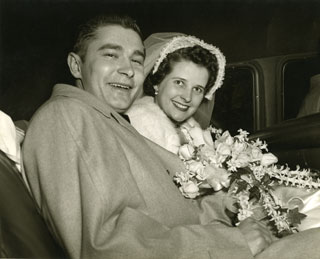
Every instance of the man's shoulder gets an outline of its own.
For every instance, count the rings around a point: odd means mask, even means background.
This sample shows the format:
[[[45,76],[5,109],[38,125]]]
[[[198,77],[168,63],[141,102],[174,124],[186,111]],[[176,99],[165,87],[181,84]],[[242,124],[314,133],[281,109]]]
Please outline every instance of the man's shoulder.
[[[54,86],[53,91],[51,96],[36,112],[33,117],[37,117],[40,114],[52,113],[57,114],[61,113],[66,114],[73,114],[90,109],[95,103],[91,94],[85,91],[74,86],[63,84],[58,84]]]
[[[86,105],[86,99],[88,99],[90,95],[90,94],[85,91],[74,86],[63,84],[58,84],[54,86],[52,94],[50,98],[45,104],[46,105],[51,105],[49,104],[56,105],[60,105],[60,104],[73,106]]]
[[[68,123],[66,124],[73,124],[81,121],[85,117],[90,119],[90,116],[85,116],[90,113],[90,107],[86,103],[79,99],[67,94],[68,91],[63,91],[63,93],[57,94],[56,85],[51,96],[45,103],[41,105],[39,109],[35,112],[30,121],[29,125],[29,129],[37,128],[39,127],[43,129],[48,128],[57,128],[63,121]]]
[[[113,118],[112,114],[115,113],[109,106],[100,101],[93,95],[81,89],[67,85],[56,85],[51,96],[36,112],[31,119],[29,127],[36,125],[45,128],[51,127],[56,128],[58,124],[64,124],[74,128],[84,127],[92,122],[94,124],[101,123],[105,124],[111,122],[110,118]]]
[[[76,99],[62,96],[52,96],[51,98],[47,100],[44,104],[43,103],[37,111],[36,111],[31,120],[31,122],[36,118],[40,116],[50,116],[47,114],[55,114],[55,115],[63,113],[64,114],[73,114],[75,110],[79,110],[82,106],[83,107],[87,106],[82,102]]]

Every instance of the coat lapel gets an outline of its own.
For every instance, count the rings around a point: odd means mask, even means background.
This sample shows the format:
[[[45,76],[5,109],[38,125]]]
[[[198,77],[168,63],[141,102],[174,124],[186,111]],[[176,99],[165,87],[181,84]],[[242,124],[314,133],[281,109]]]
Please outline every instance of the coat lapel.
[[[52,97],[53,98],[56,96],[62,96],[75,99],[82,102],[87,105],[92,107],[94,109],[103,114],[103,115],[109,119],[112,119],[118,122],[120,125],[124,127],[131,132],[135,134],[139,134],[126,119],[123,118],[120,114],[115,111],[109,106],[104,103],[93,95],[85,91],[74,86],[69,85],[65,84],[58,84],[54,86]]]

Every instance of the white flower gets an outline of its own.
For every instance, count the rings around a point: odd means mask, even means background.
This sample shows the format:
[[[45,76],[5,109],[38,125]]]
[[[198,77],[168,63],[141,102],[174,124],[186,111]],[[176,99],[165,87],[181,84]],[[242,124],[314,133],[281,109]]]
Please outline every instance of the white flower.
[[[206,146],[201,147],[200,154],[199,154],[201,158],[202,159],[206,161],[213,162],[211,161],[216,161],[215,157],[217,156],[215,148],[212,146],[204,145]]]
[[[257,147],[252,147],[251,150],[251,156],[253,161],[255,161],[260,160],[262,156],[262,152],[261,149],[260,149]]]
[[[233,164],[238,168],[243,168],[249,165],[250,160],[250,156],[246,153],[241,153],[237,156],[232,158]]]
[[[268,151],[267,145],[265,141],[264,142],[262,141],[258,138],[258,140],[257,138],[254,142],[253,140],[254,145],[258,147],[262,150],[264,149],[264,150]]]
[[[262,166],[266,166],[266,167],[273,164],[278,162],[278,161],[277,157],[272,154],[273,153],[265,153],[264,155],[263,153],[261,160],[261,164]]]
[[[225,131],[221,136],[221,137],[216,140],[216,145],[218,145],[220,143],[224,143],[230,146],[234,143],[234,140],[232,136],[230,135],[229,131]]]
[[[201,174],[204,168],[204,165],[201,163],[203,162],[197,161],[192,160],[187,162],[187,169],[197,174]]]
[[[243,191],[239,193],[234,197],[238,200],[239,207],[240,206],[237,217],[238,217],[239,221],[241,221],[253,215],[253,210],[251,202],[249,200],[249,195],[248,191]]]
[[[193,157],[195,150],[193,146],[189,144],[185,144],[180,147],[178,152],[179,156],[182,160],[189,160]]]
[[[237,141],[233,144],[232,153],[237,154],[239,154],[246,150],[247,146],[246,143],[242,142],[239,142]]]
[[[207,145],[212,146],[213,144],[213,142],[210,131],[206,130],[205,131],[203,130],[199,127],[193,127],[195,128],[190,128],[188,133],[189,133],[192,139],[193,144],[198,147],[202,145]]]
[[[182,183],[180,188],[179,188],[181,192],[182,192],[185,197],[190,198],[192,199],[197,197],[200,193],[199,192],[199,188],[197,184],[192,181],[189,181],[185,183]]]
[[[261,181],[262,178],[267,174],[269,174],[264,170],[265,168],[263,166],[259,165],[251,164],[250,167],[250,171],[251,169],[253,173],[255,178],[259,181]]]
[[[175,182],[182,184],[184,182],[190,181],[188,180],[192,177],[193,177],[192,173],[191,173],[188,171],[184,172],[177,172],[174,177]]]
[[[264,187],[273,186],[276,184],[293,186],[305,189],[320,188],[320,179],[314,180],[309,170],[301,170],[298,166],[295,171],[291,171],[288,166],[285,167],[276,165],[278,158],[271,153],[262,153],[268,152],[266,143],[258,139],[254,141],[248,139],[248,132],[240,130],[238,135],[232,137],[228,131],[223,132],[210,127],[204,131],[197,127],[190,126],[183,129],[183,133],[186,134],[188,144],[180,146],[179,155],[184,162],[187,168],[186,172],[177,173],[173,180],[179,185],[180,190],[185,197],[193,199],[200,195],[200,189],[205,188],[213,188],[216,192],[224,188],[229,188],[228,193],[232,194],[236,200],[239,211],[235,210],[240,221],[246,218],[257,214],[257,204],[261,206],[274,223],[279,233],[283,230],[287,230],[294,232],[295,227],[291,227],[289,223],[287,213],[280,210],[283,206],[281,199],[274,195],[271,189]],[[253,193],[251,189],[253,186],[257,187],[260,194],[260,199],[249,199]],[[230,172],[241,173],[235,178],[240,178],[240,181],[235,180],[230,188]],[[215,134],[216,140],[213,142],[210,134]],[[230,208],[234,207],[232,198],[229,202]]]
[[[239,221],[242,221],[249,217],[251,217],[253,215],[253,211],[246,209],[239,209],[238,215],[237,216]]]
[[[240,129],[238,130],[239,134],[240,135],[235,136],[241,141],[247,141],[248,139],[247,137],[249,134],[250,133],[244,130]]]
[[[203,136],[203,130],[201,128],[197,127],[190,129],[190,131],[189,132],[193,140],[193,143],[194,145],[200,147],[198,146],[204,145],[206,144]]]
[[[230,146],[224,143],[220,143],[219,145],[218,143],[217,149],[217,153],[221,154],[222,155],[227,156],[231,155],[231,150]]]
[[[213,165],[209,165],[205,167],[204,171],[205,171],[207,175],[207,179],[206,180],[211,187],[216,191],[218,191],[222,189],[224,187],[228,188],[230,184],[229,176],[230,174],[227,170],[223,168],[219,168]]]

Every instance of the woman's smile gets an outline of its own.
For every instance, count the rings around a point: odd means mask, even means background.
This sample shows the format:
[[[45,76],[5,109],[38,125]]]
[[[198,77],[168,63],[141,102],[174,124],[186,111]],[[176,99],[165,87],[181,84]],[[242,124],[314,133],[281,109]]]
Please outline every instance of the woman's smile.
[[[207,84],[209,76],[208,70],[204,67],[194,63],[191,61],[182,60],[173,64],[172,70],[163,80],[158,86],[159,92],[156,98],[156,102],[159,106],[171,120],[181,123],[191,117],[196,111],[200,105],[204,97],[203,92],[199,92],[199,89],[204,89]]]
[[[187,111],[189,107],[190,106],[181,103],[174,100],[172,100],[173,105],[179,110],[183,111]]]

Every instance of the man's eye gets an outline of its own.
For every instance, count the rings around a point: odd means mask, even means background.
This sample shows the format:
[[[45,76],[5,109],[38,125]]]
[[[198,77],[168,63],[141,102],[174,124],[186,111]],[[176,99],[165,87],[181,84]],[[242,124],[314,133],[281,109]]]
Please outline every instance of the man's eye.
[[[131,61],[140,65],[143,65],[143,61],[138,59],[134,59]]]
[[[104,53],[103,56],[112,58],[116,58],[118,56],[116,54],[110,53]]]

